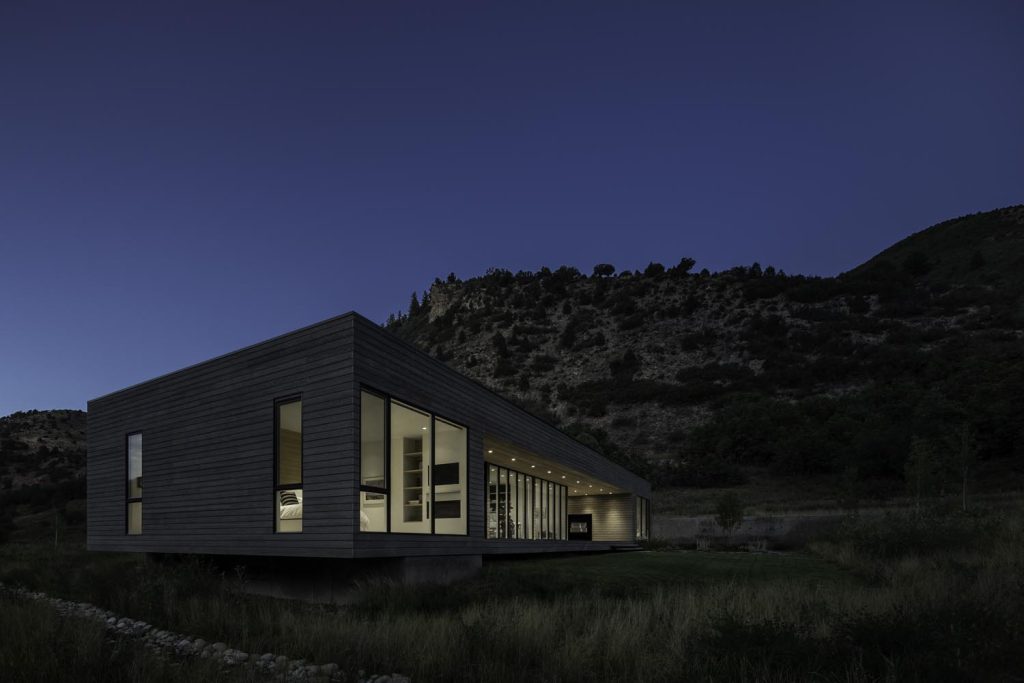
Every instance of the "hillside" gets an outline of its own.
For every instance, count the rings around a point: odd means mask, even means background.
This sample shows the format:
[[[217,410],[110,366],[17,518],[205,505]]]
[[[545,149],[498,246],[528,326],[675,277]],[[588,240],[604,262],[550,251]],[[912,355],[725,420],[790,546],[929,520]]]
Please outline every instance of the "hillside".
[[[568,267],[516,273],[498,269],[465,281],[450,275],[413,300],[408,312],[391,318],[386,327],[435,356],[596,447],[668,484],[717,485],[740,481],[743,467],[763,467],[779,474],[844,474],[857,478],[902,478],[914,437],[937,451],[951,451],[957,430],[968,429],[982,460],[1024,461],[1024,309],[1021,304],[1024,245],[1024,207],[1018,206],[947,221],[909,237],[851,272],[835,278],[793,276],[756,264],[716,273],[696,272],[691,258],[667,268],[654,262],[643,271],[620,271],[601,263],[590,276]]]
[[[56,493],[66,499],[84,494],[86,413],[78,410],[57,410],[43,411],[33,410],[0,417],[0,502],[24,502],[49,503]]]
[[[879,270],[883,272],[896,266],[917,275],[921,281],[930,285],[969,287],[991,287],[1009,290],[1019,298],[1024,290],[1024,206],[1017,206],[990,212],[980,213],[949,220],[916,233],[890,247],[851,272],[850,276],[864,276]]]

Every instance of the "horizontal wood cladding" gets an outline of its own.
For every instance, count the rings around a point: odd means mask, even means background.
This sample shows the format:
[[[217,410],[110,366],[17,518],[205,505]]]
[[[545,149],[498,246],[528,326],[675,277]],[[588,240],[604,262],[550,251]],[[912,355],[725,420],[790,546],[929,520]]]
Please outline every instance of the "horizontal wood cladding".
[[[602,495],[600,496],[569,496],[567,505],[569,514],[592,514],[592,541],[635,542],[635,498],[630,495]]]
[[[93,400],[88,410],[88,548],[97,550],[351,557],[355,525],[354,506],[357,465],[352,450],[344,445],[352,440],[354,388],[352,353],[353,314],[347,314]],[[303,532],[294,534],[274,533],[274,399],[301,394],[303,405]],[[143,534],[136,536],[125,535],[125,434],[135,431],[143,433]]]
[[[495,437],[556,460],[601,480],[647,497],[651,489],[646,480],[616,464],[476,382],[460,374],[421,351],[359,316],[355,322],[355,373],[357,382],[392,394]]]
[[[484,436],[490,436],[516,445],[637,495],[650,496],[649,483],[487,389],[365,319],[357,317],[354,323],[354,372],[356,383],[418,406],[468,427],[470,436],[468,459],[468,536],[410,536],[403,534],[357,534],[355,555],[359,557],[425,554],[562,552],[591,549],[579,542],[523,541],[489,541],[484,539]],[[629,513],[626,525],[612,519],[619,513],[608,513],[607,538],[594,539],[622,542],[633,542],[631,495],[624,495],[622,505]],[[355,405],[352,420],[357,421],[359,408]]]
[[[594,542],[485,540],[484,437],[491,435],[638,495],[650,497],[649,483],[356,314],[347,314],[93,400],[88,412],[88,547],[93,550],[319,557],[384,557],[457,554],[515,554],[603,550],[613,542],[633,541],[632,495],[608,497],[622,500],[621,510],[613,500],[599,502],[607,531],[602,536],[596,513]],[[358,529],[360,387],[364,384],[468,427],[467,497],[468,535],[363,534]],[[303,532],[291,534],[274,533],[274,401],[291,396],[302,396]],[[126,433],[143,433],[143,534],[126,536]]]

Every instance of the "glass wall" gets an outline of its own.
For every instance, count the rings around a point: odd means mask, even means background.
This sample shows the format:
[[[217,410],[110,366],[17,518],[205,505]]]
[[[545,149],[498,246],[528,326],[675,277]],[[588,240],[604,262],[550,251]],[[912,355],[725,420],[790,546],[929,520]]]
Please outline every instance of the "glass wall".
[[[361,391],[360,530],[370,532],[467,534],[467,467],[468,433],[466,428],[437,417],[427,412],[370,391]]]
[[[487,484],[486,491],[488,504],[487,511],[486,538],[499,538],[499,533],[498,510],[497,506],[498,494],[498,468],[490,464],[487,468]]]
[[[487,464],[486,494],[487,498],[487,520],[486,537],[493,539],[516,539],[531,540],[567,538],[566,511],[567,487],[492,464]]]
[[[279,532],[302,532],[303,502],[302,477],[302,400],[295,400],[276,404],[275,435],[276,474],[275,489],[275,529]]]
[[[386,532],[388,527],[386,464],[386,403],[384,398],[367,392],[361,392],[361,429],[360,518],[360,531],[375,532]]]
[[[130,535],[138,535],[142,533],[142,433],[135,433],[127,436],[127,462],[126,533]]]

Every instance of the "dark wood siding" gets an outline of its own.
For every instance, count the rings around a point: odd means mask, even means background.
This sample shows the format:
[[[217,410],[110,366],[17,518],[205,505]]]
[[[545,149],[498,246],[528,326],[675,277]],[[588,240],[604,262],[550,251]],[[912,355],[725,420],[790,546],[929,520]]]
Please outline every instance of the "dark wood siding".
[[[570,496],[568,500],[568,514],[592,514],[592,541],[635,543],[635,498],[631,495],[608,495],[606,496]]]
[[[88,547],[93,550],[331,557],[558,552],[607,548],[609,543],[596,542],[488,540],[484,538],[484,436],[490,436],[526,449],[635,494],[650,497],[649,483],[356,314],[347,314],[91,401],[88,420]],[[430,410],[469,428],[467,536],[358,533],[359,385],[365,385]],[[274,399],[301,394],[303,405],[303,532],[293,534],[274,534]],[[125,535],[125,434],[143,432],[143,534]],[[633,539],[630,532],[617,541]]]
[[[350,445],[353,431],[352,316],[339,317],[91,401],[88,414],[88,548],[95,550],[288,555],[338,557],[351,556],[354,529],[352,480],[356,479],[354,453]],[[303,402],[303,532],[295,534],[274,534],[273,482],[274,398],[300,394]],[[136,536],[125,535],[125,433],[143,432],[143,534]]]
[[[467,426],[470,431],[468,462],[469,484],[469,536],[440,536],[401,534],[356,534],[355,556],[484,553],[564,552],[568,550],[591,550],[609,545],[562,541],[526,541],[488,540],[484,538],[484,436],[490,436],[534,452],[637,495],[650,496],[649,483],[492,392],[363,318],[355,319],[355,378],[357,383],[413,403]],[[632,513],[629,507],[629,528],[618,541],[632,541]],[[624,494],[625,505],[631,505],[632,496]],[[353,417],[358,416],[358,406],[353,406]]]

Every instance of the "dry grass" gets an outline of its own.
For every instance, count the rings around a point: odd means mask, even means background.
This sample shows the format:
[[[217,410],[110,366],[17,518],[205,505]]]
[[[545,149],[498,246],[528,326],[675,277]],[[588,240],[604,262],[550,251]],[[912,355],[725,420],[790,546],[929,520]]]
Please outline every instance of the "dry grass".
[[[15,580],[79,599],[88,599],[116,611],[253,652],[273,651],[342,665],[344,671],[401,671],[421,681],[612,681],[747,680],[752,681],[997,680],[1024,667],[1024,514],[1003,511],[971,516],[948,515],[919,520],[902,516],[853,523],[813,548],[822,560],[804,556],[731,553],[659,552],[499,563],[489,567],[481,579],[445,589],[378,584],[365,586],[363,603],[347,608],[327,608],[238,595],[236,576],[221,576],[200,562],[168,566],[146,564],[128,556],[87,556],[73,548],[55,556],[50,548],[28,545],[0,548],[0,580]],[[112,659],[111,667],[138,666]]]

